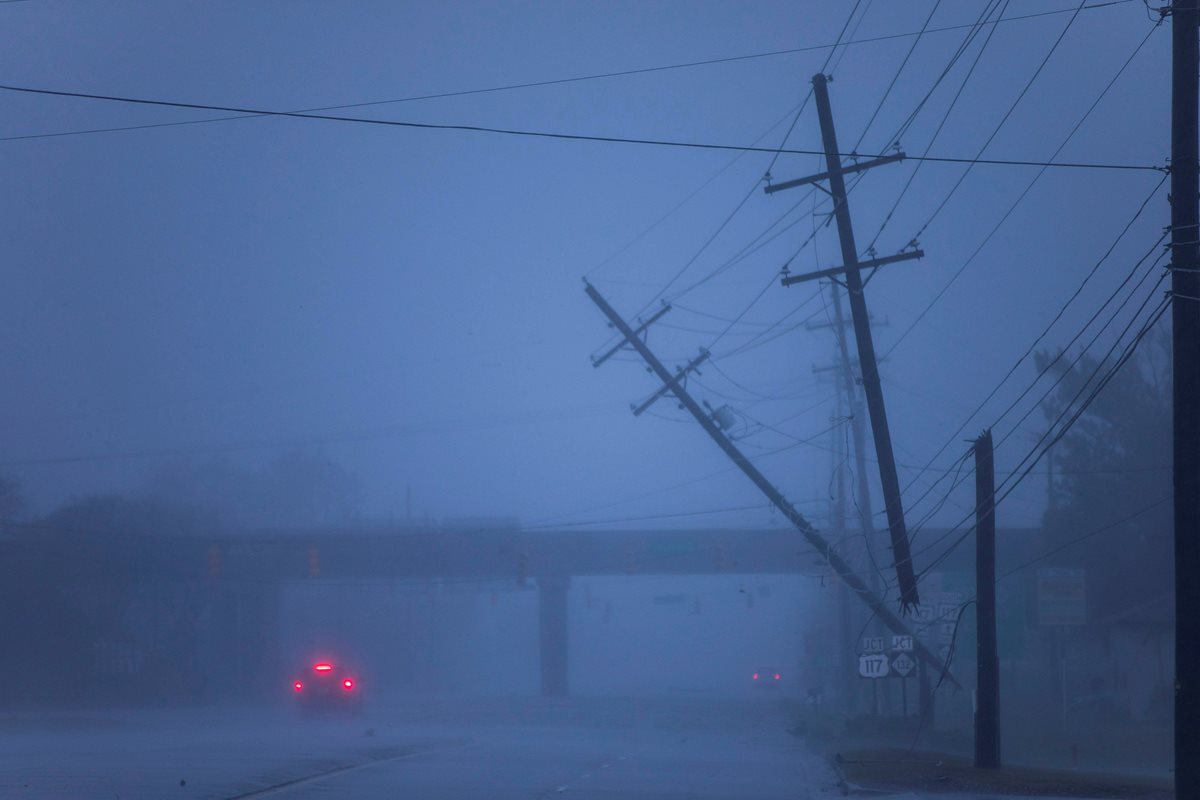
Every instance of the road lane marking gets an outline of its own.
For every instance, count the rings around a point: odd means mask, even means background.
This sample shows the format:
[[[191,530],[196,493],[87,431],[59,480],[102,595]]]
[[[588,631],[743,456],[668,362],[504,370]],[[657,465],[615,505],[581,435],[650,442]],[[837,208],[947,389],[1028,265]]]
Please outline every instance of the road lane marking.
[[[338,775],[381,764],[468,746],[470,742],[463,742],[455,745],[412,750],[359,762],[343,765],[319,772],[291,779],[266,787],[230,796],[224,800],[254,800],[274,795]]]

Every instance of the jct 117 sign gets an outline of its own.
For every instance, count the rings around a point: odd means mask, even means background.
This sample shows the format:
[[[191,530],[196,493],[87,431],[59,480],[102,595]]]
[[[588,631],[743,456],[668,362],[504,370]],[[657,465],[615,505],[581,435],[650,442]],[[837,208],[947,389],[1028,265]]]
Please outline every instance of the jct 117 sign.
[[[881,653],[873,653],[871,654],[864,654],[859,656],[859,673],[861,677],[873,679],[888,677],[890,670],[890,660],[887,654]]]

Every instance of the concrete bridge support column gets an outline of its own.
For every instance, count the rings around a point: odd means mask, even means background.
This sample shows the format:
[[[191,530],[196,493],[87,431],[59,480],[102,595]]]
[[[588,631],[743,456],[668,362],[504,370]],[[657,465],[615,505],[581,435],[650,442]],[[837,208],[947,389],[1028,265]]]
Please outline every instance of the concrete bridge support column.
[[[216,599],[215,612],[215,643],[218,656],[216,664],[221,674],[235,676],[235,680],[217,686],[217,693],[227,699],[260,699],[286,695],[284,690],[291,675],[283,673],[279,657],[279,588],[276,582],[227,585]]]
[[[539,595],[539,631],[541,692],[543,696],[559,697],[568,695],[568,610],[567,599],[570,580],[569,576],[539,576],[537,580]]]

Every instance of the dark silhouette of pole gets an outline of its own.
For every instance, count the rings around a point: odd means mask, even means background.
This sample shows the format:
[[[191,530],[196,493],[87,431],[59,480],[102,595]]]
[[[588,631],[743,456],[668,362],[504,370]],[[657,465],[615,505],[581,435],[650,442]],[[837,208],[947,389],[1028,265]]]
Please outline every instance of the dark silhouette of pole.
[[[568,695],[568,665],[569,659],[568,630],[568,600],[569,576],[538,575],[540,673],[541,693],[545,696],[561,697]]]
[[[1173,348],[1173,477],[1175,581],[1175,655],[1174,758],[1177,797],[1200,797],[1200,580],[1200,440],[1200,303],[1195,298],[1200,297],[1200,253],[1197,246],[1200,219],[1197,103],[1200,54],[1197,0],[1176,0],[1171,7],[1173,44],[1171,174],[1171,240]]]
[[[844,270],[844,278],[850,306],[860,366],[862,384],[871,421],[894,560],[896,567],[902,613],[918,605],[919,599],[903,512],[900,488],[879,375],[868,310],[866,305],[844,179],[828,93],[826,75],[818,74],[813,77],[814,94],[824,146],[828,182],[839,238]]]
[[[977,702],[975,720],[975,754],[974,763],[977,768],[996,769],[1000,767],[1000,728],[999,666],[996,619],[995,566],[994,463],[991,431],[987,430],[973,443],[976,468],[976,525],[977,541],[976,564],[977,666]]]

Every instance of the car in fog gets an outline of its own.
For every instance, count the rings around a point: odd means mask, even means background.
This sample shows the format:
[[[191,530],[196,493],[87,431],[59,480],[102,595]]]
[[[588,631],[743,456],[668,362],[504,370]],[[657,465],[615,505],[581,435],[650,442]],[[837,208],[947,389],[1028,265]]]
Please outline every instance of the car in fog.
[[[358,711],[361,707],[361,690],[358,680],[346,668],[324,661],[313,663],[292,680],[292,690],[299,708],[305,712],[328,711]]]
[[[751,676],[753,685],[757,688],[778,689],[781,684],[781,673],[776,669],[772,667],[763,667],[754,671]]]

